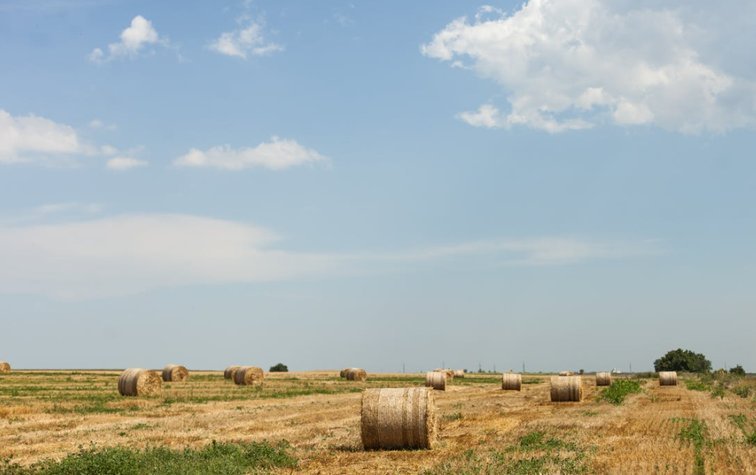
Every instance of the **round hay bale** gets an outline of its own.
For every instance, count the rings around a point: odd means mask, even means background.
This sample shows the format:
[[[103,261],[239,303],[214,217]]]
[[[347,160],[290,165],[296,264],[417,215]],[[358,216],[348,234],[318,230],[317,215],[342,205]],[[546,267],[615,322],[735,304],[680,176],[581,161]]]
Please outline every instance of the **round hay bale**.
[[[237,370],[241,367],[237,365],[235,366],[231,366],[227,367],[224,371],[224,379],[228,379],[233,380],[233,376],[236,370]]]
[[[346,371],[345,378],[349,381],[366,381],[367,377],[367,374],[365,370],[360,368],[351,368]]]
[[[522,383],[522,378],[521,374],[517,373],[504,373],[502,376],[502,390],[513,390],[520,391]]]
[[[460,369],[458,370],[454,370],[453,375],[456,378],[463,378],[465,377],[465,373],[464,370]]]
[[[342,369],[339,374],[340,378],[345,378],[347,373],[348,372],[350,368],[344,368],[346,369]]]
[[[11,367],[9,363],[5,361],[0,361],[0,373],[6,373],[11,372]]]
[[[677,386],[677,373],[674,371],[662,371],[658,373],[659,375],[659,380],[660,386]]]
[[[561,376],[571,376],[575,374],[571,371],[562,371],[558,373],[560,377]]]
[[[578,402],[582,400],[582,391],[581,376],[552,376],[550,381],[551,387],[551,402]]]
[[[433,372],[442,372],[446,374],[447,378],[447,380],[452,381],[455,376],[455,371],[450,369],[442,368],[438,368],[433,370]]]
[[[607,372],[597,372],[596,375],[596,386],[610,386],[612,382],[612,378],[611,373]]]
[[[368,389],[363,392],[361,412],[361,438],[365,449],[431,449],[436,442],[437,430],[437,421],[435,411],[435,400],[431,388],[408,388]]]
[[[131,368],[126,370],[119,376],[118,387],[119,393],[123,396],[149,396],[159,394],[161,389],[162,383],[160,375],[156,372],[140,368]]]
[[[264,372],[262,368],[250,366],[243,366],[234,371],[234,382],[238,385],[258,385],[263,383],[264,377]]]
[[[185,382],[188,378],[189,372],[185,366],[173,364],[168,364],[170,365],[166,365],[162,372],[162,377],[163,381],[168,382]]]
[[[446,387],[446,373],[442,372],[432,372],[426,372],[425,386],[433,388],[434,390],[438,390],[445,391]]]

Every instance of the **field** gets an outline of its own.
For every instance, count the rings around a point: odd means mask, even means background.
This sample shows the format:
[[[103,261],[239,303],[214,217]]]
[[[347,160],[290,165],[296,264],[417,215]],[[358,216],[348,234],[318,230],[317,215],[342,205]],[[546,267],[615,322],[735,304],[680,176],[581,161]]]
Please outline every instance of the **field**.
[[[133,398],[119,397],[116,387],[118,371],[18,371],[0,375],[0,462],[0,473],[17,473],[43,460],[60,459],[84,449],[118,446],[136,449],[155,447],[202,449],[213,442],[266,442],[285,451],[297,465],[270,469],[275,473],[567,473],[756,473],[756,404],[754,397],[756,382],[752,377],[739,382],[735,388],[716,390],[716,384],[687,376],[677,387],[660,387],[655,379],[638,379],[639,385],[616,386],[619,393],[605,398],[591,375],[583,378],[584,400],[580,403],[550,403],[548,375],[525,374],[522,392],[502,392],[498,375],[468,375],[454,380],[445,392],[436,392],[440,431],[438,447],[429,451],[362,451],[360,439],[360,391],[367,387],[398,387],[424,384],[420,374],[371,374],[367,383],[341,381],[336,372],[278,373],[267,375],[263,388],[239,387],[223,379],[222,372],[193,372],[188,383],[164,383],[162,396]]]

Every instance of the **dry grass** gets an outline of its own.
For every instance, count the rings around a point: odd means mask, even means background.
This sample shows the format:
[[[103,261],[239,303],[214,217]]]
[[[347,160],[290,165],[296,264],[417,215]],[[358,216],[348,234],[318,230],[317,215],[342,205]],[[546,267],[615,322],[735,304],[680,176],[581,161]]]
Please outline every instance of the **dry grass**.
[[[365,388],[424,386],[424,375],[376,374],[365,382],[340,380],[336,372],[278,373],[267,376],[263,387],[237,386],[224,382],[222,372],[193,372],[188,383],[164,383],[162,393],[153,397],[121,398],[117,392],[118,371],[16,372],[0,375],[0,460],[9,457],[24,466],[47,457],[60,458],[94,442],[97,446],[203,448],[213,440],[224,442],[289,441],[292,454],[300,460],[297,473],[415,473],[436,468],[453,459],[458,472],[485,473],[469,470],[469,464],[505,457],[506,466],[537,466],[548,473],[554,466],[566,474],[574,461],[590,473],[693,473],[698,465],[717,473],[756,473],[756,449],[747,439],[756,424],[753,416],[756,402],[728,391],[720,400],[706,392],[689,390],[684,386],[660,387],[656,379],[643,381],[641,393],[629,395],[621,406],[602,401],[592,379],[583,381],[583,402],[551,404],[548,378],[524,375],[521,392],[501,391],[501,379],[467,373],[464,385],[455,385],[435,394],[439,422],[438,441],[433,451],[362,451],[360,427],[360,391]],[[700,438],[681,437],[681,433],[699,436],[689,428],[706,427]],[[756,389],[756,379],[747,379],[738,386]]]

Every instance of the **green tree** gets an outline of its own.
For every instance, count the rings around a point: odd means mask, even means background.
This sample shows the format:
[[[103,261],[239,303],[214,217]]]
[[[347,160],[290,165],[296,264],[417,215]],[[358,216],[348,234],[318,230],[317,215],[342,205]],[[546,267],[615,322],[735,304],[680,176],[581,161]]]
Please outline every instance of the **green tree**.
[[[288,367],[282,363],[279,363],[275,365],[271,367],[270,366],[269,372],[288,372]]]
[[[734,367],[730,368],[729,373],[734,375],[745,376],[746,372],[742,366],[738,364]]]
[[[654,362],[655,371],[680,371],[702,373],[711,371],[711,363],[704,355],[688,350],[683,349],[678,349],[670,351]]]

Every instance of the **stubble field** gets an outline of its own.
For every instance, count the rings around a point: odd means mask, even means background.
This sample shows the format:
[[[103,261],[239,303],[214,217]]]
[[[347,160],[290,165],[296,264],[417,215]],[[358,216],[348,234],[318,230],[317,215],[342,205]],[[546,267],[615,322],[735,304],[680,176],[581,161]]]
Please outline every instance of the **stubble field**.
[[[367,382],[350,382],[339,379],[337,371],[267,374],[263,388],[241,387],[223,379],[222,372],[193,372],[186,383],[164,383],[161,396],[129,398],[117,395],[118,371],[18,371],[0,375],[0,462],[0,473],[27,467],[43,460],[59,459],[83,449],[118,446],[139,449],[158,446],[176,449],[198,449],[215,442],[261,442],[280,445],[296,460],[296,467],[272,468],[273,473],[651,473],[756,473],[756,423],[755,382],[752,377],[738,382],[745,397],[728,390],[715,395],[706,387],[660,387],[655,379],[639,379],[641,390],[617,405],[604,401],[592,375],[583,377],[584,400],[579,403],[550,403],[548,375],[525,375],[521,392],[500,390],[500,375],[470,375],[453,381],[445,392],[435,391],[439,422],[439,442],[434,450],[406,451],[363,451],[360,439],[360,393],[364,388],[422,386],[425,378],[418,374],[370,374]]]

